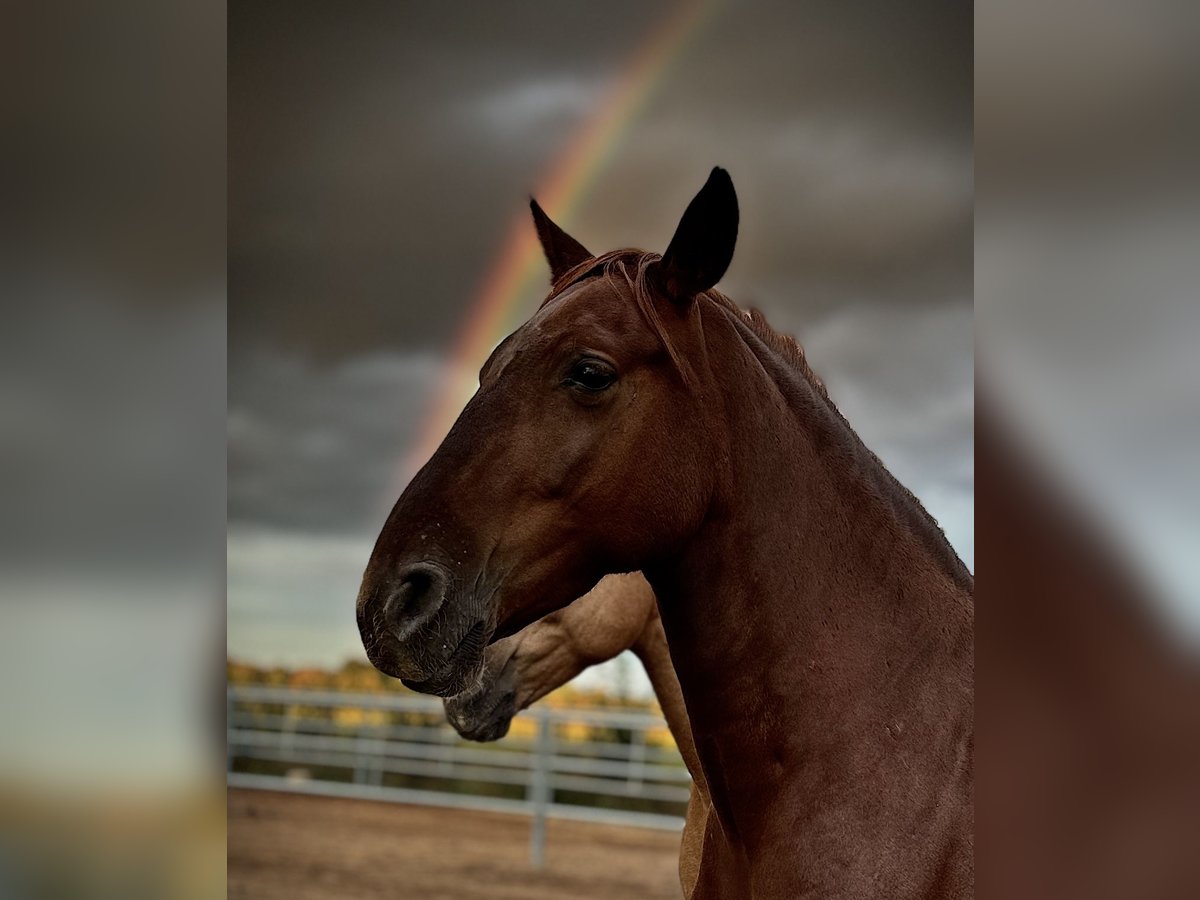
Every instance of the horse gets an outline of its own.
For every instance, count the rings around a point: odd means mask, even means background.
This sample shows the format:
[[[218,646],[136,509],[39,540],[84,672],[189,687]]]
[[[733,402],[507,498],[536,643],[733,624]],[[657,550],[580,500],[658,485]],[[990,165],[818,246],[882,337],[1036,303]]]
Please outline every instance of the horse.
[[[798,344],[714,289],[732,261],[740,212],[731,178],[717,167],[686,209],[664,254],[624,249],[595,256],[530,201],[535,228],[551,269],[552,287],[537,312],[495,349],[480,371],[480,386],[435,453],[402,493],[380,531],[355,604],[360,635],[372,664],[418,691],[452,697],[480,677],[485,648],[585,594],[606,574],[641,571],[653,588],[715,815],[731,852],[725,858],[745,870],[752,898],[966,897],[973,891],[973,579],[933,519],[855,434],[809,366]],[[717,870],[705,896],[732,896]]]
[[[589,593],[509,637],[494,643],[485,650],[482,678],[475,687],[444,702],[447,719],[463,738],[478,741],[494,741],[506,736],[514,716],[585,670],[630,649],[641,660],[685,764],[693,778],[680,847],[679,874],[684,898],[692,898],[697,887],[704,847],[720,840],[720,834],[707,835],[710,824],[708,797],[679,683],[673,669],[653,590],[640,574],[606,576]]]

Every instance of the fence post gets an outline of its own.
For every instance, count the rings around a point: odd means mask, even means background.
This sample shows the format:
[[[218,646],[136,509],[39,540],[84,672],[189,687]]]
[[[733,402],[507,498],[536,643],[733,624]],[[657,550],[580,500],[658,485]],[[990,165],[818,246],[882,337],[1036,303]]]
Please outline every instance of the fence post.
[[[384,773],[387,763],[388,741],[385,725],[376,724],[372,725],[370,732],[373,750],[371,752],[368,773],[370,783],[377,786],[383,786]]]
[[[458,735],[443,718],[436,732],[442,750],[437,761],[439,772],[448,779],[454,777],[457,763],[457,749]]]
[[[297,705],[289,703],[284,706],[284,720],[280,727],[279,738],[279,746],[282,754],[285,758],[285,762],[291,764],[289,757],[293,755],[295,740],[295,733],[297,725]]]
[[[551,721],[546,709],[535,710],[538,718],[538,730],[534,758],[534,766],[531,775],[529,797],[533,807],[531,835],[531,862],[534,868],[540,869],[544,863],[546,831],[546,818],[550,797],[551,739]]]
[[[371,764],[369,745],[369,727],[365,717],[365,711],[361,710],[364,714],[363,720],[359,723],[355,739],[355,750],[353,780],[356,784],[368,784]]]
[[[645,776],[647,748],[646,743],[646,733],[642,725],[631,729],[631,743],[629,749],[629,767],[627,779],[627,788],[631,794],[642,788]]]

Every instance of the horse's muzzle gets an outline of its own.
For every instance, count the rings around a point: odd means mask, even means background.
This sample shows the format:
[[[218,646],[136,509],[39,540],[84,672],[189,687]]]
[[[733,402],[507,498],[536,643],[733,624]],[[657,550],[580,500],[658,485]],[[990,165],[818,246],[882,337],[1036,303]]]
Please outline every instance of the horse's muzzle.
[[[356,606],[357,622],[365,651],[372,665],[389,676],[401,679],[412,690],[449,697],[469,687],[478,676],[484,651],[492,631],[485,621],[475,619],[461,606],[448,605],[450,579],[445,569],[436,563],[424,561],[399,567],[394,574],[369,570],[365,576]]]

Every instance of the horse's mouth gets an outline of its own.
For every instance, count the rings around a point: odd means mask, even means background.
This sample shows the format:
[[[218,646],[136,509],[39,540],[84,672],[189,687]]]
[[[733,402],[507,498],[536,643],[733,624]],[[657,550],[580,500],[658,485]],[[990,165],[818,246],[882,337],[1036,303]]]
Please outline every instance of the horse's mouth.
[[[517,711],[515,694],[510,689],[493,694],[489,691],[489,696],[494,698],[482,714],[471,708],[479,701],[465,703],[457,709],[447,705],[447,716],[461,736],[471,741],[486,742],[498,740],[506,735]]]
[[[466,739],[477,742],[490,742],[499,740],[506,736],[512,723],[513,715],[499,715],[475,727],[461,731],[460,734]]]
[[[468,689],[477,680],[483,664],[483,652],[487,645],[490,630],[486,622],[480,621],[471,627],[462,638],[444,664],[428,677],[417,679],[401,677],[402,683],[412,691],[443,697],[452,697]]]

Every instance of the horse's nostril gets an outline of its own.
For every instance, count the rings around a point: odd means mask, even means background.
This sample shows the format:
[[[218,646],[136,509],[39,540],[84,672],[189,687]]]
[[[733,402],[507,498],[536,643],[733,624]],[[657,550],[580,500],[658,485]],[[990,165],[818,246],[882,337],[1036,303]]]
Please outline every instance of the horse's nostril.
[[[430,620],[441,606],[445,596],[446,578],[437,567],[422,564],[409,567],[401,572],[395,586],[385,600],[383,613],[385,622],[392,628],[398,639],[402,640],[409,636]]]

